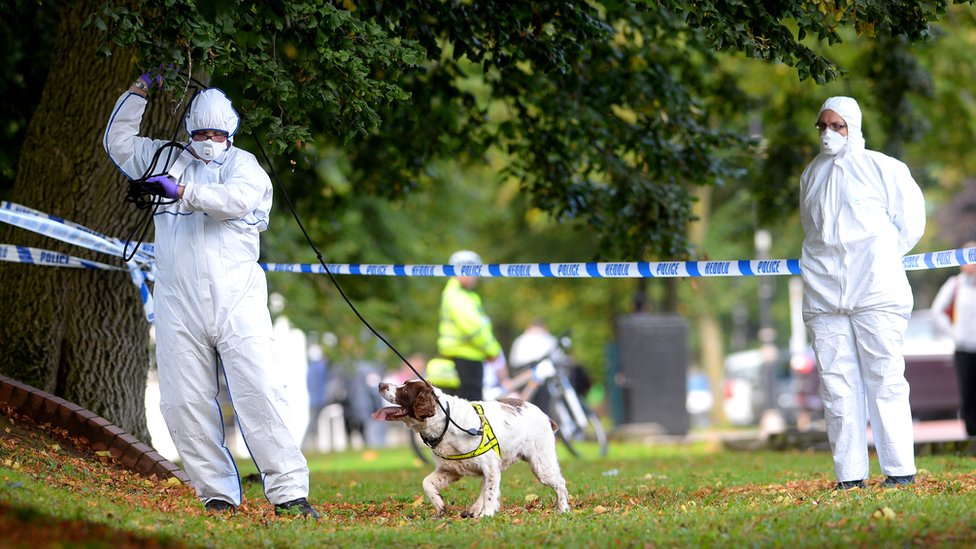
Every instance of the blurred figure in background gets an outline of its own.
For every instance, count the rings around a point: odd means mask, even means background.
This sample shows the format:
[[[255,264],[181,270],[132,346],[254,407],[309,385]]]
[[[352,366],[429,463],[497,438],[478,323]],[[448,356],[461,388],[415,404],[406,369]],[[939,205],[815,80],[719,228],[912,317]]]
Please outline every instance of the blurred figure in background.
[[[306,450],[314,450],[318,448],[320,439],[319,426],[319,417],[327,404],[327,382],[329,366],[321,346],[313,335],[308,350],[308,365],[306,375],[306,380],[309,399],[309,415],[308,424],[302,442],[302,448]]]
[[[507,364],[504,353],[500,352],[498,356],[493,360],[484,362],[483,393],[483,400],[494,400],[504,396],[508,392],[509,382],[509,377]]]
[[[960,266],[960,273],[949,278],[940,289],[931,306],[937,325],[946,333],[951,334],[955,344],[954,361],[958,376],[961,401],[961,416],[965,424],[967,435],[971,437],[976,436],[976,265],[969,264]],[[976,241],[964,243],[963,248],[976,248]]]
[[[501,347],[494,335],[491,321],[484,311],[481,298],[475,291],[478,276],[451,276],[441,295],[438,351],[441,357],[453,361],[460,382],[457,388],[443,387],[444,392],[472,401],[478,401],[483,399],[484,362],[496,360],[501,352]],[[482,265],[481,257],[473,251],[463,250],[453,253],[449,260],[450,266]]]
[[[566,364],[568,360],[565,354],[558,344],[557,338],[548,329],[544,320],[536,317],[513,342],[509,355],[510,375],[514,377],[531,367],[534,363],[549,355],[555,365],[560,366]]]
[[[373,420],[371,416],[373,411],[385,406],[385,402],[379,394],[377,389],[386,371],[385,363],[386,349],[382,342],[367,330],[363,329],[358,336],[346,335],[341,338],[339,353],[343,356],[332,361],[328,383],[328,404],[340,404],[343,409],[343,420],[349,444],[355,448],[357,441],[356,434],[365,447],[378,447],[386,445],[386,435],[387,423]]]

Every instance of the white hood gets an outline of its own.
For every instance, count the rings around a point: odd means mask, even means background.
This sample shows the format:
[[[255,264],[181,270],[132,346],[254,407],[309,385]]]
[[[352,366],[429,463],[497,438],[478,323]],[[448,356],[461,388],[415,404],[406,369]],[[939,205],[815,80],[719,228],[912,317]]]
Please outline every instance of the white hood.
[[[203,130],[212,130],[228,132],[231,141],[240,124],[240,117],[234,109],[230,100],[223,91],[217,88],[208,88],[199,92],[195,97],[185,119],[185,128],[188,134]]]

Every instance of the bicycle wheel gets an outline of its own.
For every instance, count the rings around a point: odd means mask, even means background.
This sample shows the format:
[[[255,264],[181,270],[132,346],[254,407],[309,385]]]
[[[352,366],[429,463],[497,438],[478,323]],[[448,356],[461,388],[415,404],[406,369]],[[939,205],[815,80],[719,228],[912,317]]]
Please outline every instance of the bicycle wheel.
[[[609,441],[600,418],[595,412],[585,407],[586,425],[578,425],[569,413],[562,399],[557,399],[552,406],[553,416],[562,418],[563,423],[560,423],[560,428],[556,432],[558,438],[575,458],[598,458],[607,457]]]
[[[600,417],[595,411],[586,408],[586,413],[588,420],[588,425],[583,434],[585,440],[592,441],[598,445],[600,457],[606,457],[609,445],[609,441]]]

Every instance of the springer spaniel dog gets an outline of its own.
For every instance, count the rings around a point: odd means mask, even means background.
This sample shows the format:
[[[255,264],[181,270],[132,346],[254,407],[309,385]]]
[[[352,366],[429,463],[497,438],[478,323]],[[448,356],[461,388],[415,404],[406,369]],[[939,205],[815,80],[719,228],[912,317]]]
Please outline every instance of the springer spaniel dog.
[[[483,476],[481,492],[470,508],[461,515],[467,517],[492,516],[500,510],[501,472],[517,460],[527,461],[537,480],[556,491],[556,509],[562,513],[570,510],[565,480],[561,474],[555,447],[556,424],[535,405],[518,399],[500,399],[496,401],[473,402],[447,395],[422,380],[415,379],[398,386],[388,383],[379,384],[379,393],[387,401],[396,405],[382,408],[371,415],[375,420],[400,421],[419,434],[431,449],[435,458],[436,469],[422,481],[424,492],[440,517],[445,514],[445,505],[440,491],[463,476]]]

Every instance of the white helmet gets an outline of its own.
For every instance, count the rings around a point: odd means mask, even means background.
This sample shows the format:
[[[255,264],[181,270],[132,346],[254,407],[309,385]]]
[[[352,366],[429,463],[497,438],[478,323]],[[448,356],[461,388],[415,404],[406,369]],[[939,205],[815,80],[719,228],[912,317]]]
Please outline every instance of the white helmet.
[[[472,251],[466,250],[460,250],[452,254],[447,264],[454,265],[477,264],[482,264],[482,260],[478,254]]]
[[[231,101],[222,90],[215,88],[208,88],[199,92],[194,98],[191,106],[185,118],[185,129],[190,135],[197,131],[206,130],[226,131],[229,136],[233,136],[238,129],[240,122],[240,117],[233,107]]]

